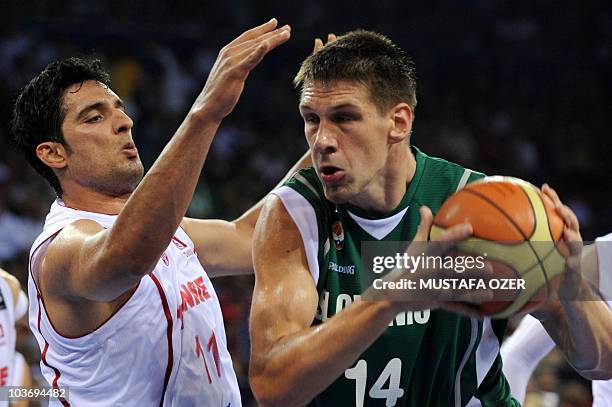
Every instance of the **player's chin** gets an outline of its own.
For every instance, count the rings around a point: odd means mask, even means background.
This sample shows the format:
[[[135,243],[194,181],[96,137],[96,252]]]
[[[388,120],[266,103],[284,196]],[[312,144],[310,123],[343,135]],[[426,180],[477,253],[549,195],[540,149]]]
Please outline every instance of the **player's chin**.
[[[325,186],[324,189],[326,199],[333,203],[338,204],[343,204],[347,202],[351,199],[353,195],[348,187],[344,185],[339,186]]]
[[[144,175],[144,168],[140,160],[128,163],[123,170],[122,175],[120,173],[121,179],[125,180],[126,185],[131,185],[132,192],[138,185],[142,179]]]

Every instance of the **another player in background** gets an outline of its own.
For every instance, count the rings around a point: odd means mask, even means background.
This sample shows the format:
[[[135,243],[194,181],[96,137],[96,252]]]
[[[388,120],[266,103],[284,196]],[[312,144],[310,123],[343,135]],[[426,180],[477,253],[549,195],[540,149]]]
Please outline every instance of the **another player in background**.
[[[29,368],[23,359],[15,350],[17,331],[16,333],[15,324],[20,318],[26,314],[28,306],[27,298],[21,289],[19,281],[13,276],[0,268],[0,387],[11,386],[21,386],[31,384],[25,379],[29,377]],[[0,406],[8,406],[8,401],[0,401]]]
[[[538,320],[528,315],[523,318],[513,334],[503,343],[501,351],[504,362],[503,369],[514,395],[519,401],[524,402],[528,382],[534,370],[540,361],[555,347],[555,343]],[[582,254],[581,271],[587,279],[597,285],[603,298],[612,308],[612,233],[596,239],[595,243],[584,248]],[[612,406],[612,380],[603,381],[595,379],[592,383],[593,401],[593,407],[605,407]],[[609,330],[612,331],[612,320],[609,325]],[[612,354],[607,354],[607,358],[612,358]]]
[[[252,349],[250,379],[255,396],[262,405],[301,405],[311,401],[316,406],[411,405],[517,405],[503,376],[499,348],[506,321],[477,320],[471,307],[431,300],[420,302],[358,301],[372,289],[362,285],[361,242],[368,241],[427,240],[433,214],[451,193],[483,175],[425,154],[409,144],[417,95],[412,60],[386,37],[365,30],[346,34],[305,60],[295,80],[301,87],[300,110],[315,167],[301,171],[269,197],[258,222],[254,243],[256,282],[251,317]],[[598,328],[578,339],[562,325],[547,324],[549,329],[561,332],[573,340],[563,345],[573,362],[587,369],[599,369],[598,345],[588,348],[590,352],[576,353],[573,345],[597,344],[601,338]],[[471,225],[459,225],[443,235],[446,242],[464,238],[471,234]],[[565,307],[540,311],[541,319],[558,312],[562,321],[584,316],[582,308],[567,316]],[[491,298],[484,293],[474,293],[470,300],[477,303]],[[580,238],[567,229],[564,236],[572,241]],[[471,319],[436,307],[467,313]],[[402,275],[408,280],[418,273]]]
[[[132,138],[132,121],[124,110],[122,100],[108,87],[109,79],[99,62],[72,58],[52,63],[26,86],[15,104],[13,130],[16,140],[35,169],[50,182],[59,198],[53,203],[43,231],[32,247],[30,262],[30,324],[41,350],[41,372],[52,387],[68,387],[70,399],[53,400],[53,404],[93,406],[129,405],[134,406],[241,406],[238,385],[227,346],[220,305],[209,277],[251,272],[251,237],[261,205],[257,205],[233,222],[184,218],[214,136],[223,118],[232,111],[242,92],[248,74],[268,52],[290,39],[290,27],[278,27],[275,19],[244,33],[221,50],[203,89],[188,114],[146,176]]]

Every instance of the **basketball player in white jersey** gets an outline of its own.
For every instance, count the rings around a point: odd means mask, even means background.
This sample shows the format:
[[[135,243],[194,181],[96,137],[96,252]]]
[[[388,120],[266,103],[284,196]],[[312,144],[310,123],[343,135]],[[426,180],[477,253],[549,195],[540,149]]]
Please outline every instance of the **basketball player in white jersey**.
[[[98,62],[73,58],[52,63],[25,87],[15,104],[13,126],[15,139],[34,168],[50,182],[59,196],[52,206],[43,231],[32,247],[30,261],[30,325],[41,348],[41,370],[46,379],[55,389],[69,388],[69,395],[51,401],[53,405],[100,406],[200,406],[239,407],[241,403],[238,385],[227,346],[220,305],[209,277],[251,272],[251,234],[260,209],[258,205],[234,222],[184,218],[216,130],[237,103],[248,74],[268,52],[290,39],[290,27],[277,28],[277,20],[273,19],[244,33],[222,49],[205,85],[184,120],[146,176],[132,138],[132,121],[125,112],[120,98],[108,87],[108,77]]]
[[[520,401],[524,401],[527,386],[529,379],[539,362],[554,348],[555,344],[537,319],[527,315],[523,319],[514,333],[502,345],[501,351],[504,362],[503,370],[510,385],[514,396]],[[612,233],[608,235],[598,238],[594,244],[584,248],[582,258],[582,271],[586,276],[588,280],[598,285],[601,295],[612,308]],[[602,381],[596,380],[592,382],[593,402],[593,407],[605,407],[612,406],[612,380]],[[612,321],[608,330],[612,331]],[[612,354],[607,356],[612,359]]]
[[[22,374],[22,366],[15,363],[19,361],[15,350],[16,340],[16,335],[15,322],[27,312],[27,298],[21,289],[19,281],[13,276],[0,268],[0,387],[13,386],[18,384]],[[8,401],[0,401],[0,406],[8,406]]]

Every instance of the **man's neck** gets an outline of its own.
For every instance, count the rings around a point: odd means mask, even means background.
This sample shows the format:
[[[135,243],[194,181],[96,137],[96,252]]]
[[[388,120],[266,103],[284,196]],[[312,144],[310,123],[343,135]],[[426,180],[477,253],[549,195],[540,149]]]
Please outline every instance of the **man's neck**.
[[[95,190],[80,186],[76,186],[63,193],[61,199],[66,206],[75,209],[90,212],[112,215],[118,215],[124,206],[131,194],[131,193],[119,196],[111,196]]]
[[[385,166],[375,177],[369,185],[359,194],[349,201],[350,204],[374,215],[383,215],[392,211],[397,208],[405,194],[409,185],[413,178],[416,171],[416,159],[408,144],[403,143],[390,151],[389,157]]]

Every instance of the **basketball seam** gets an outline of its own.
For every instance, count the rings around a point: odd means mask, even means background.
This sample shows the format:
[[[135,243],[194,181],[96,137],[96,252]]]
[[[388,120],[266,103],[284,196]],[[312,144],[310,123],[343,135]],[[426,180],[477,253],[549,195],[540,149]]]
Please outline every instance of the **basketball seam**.
[[[500,212],[512,225],[519,233],[525,241],[528,241],[528,238],[523,232],[514,220],[498,205],[491,199],[485,195],[477,191],[473,191],[472,189],[465,189],[464,191],[471,194],[476,196],[488,203]],[[528,197],[527,197],[530,204],[532,210],[535,214],[535,212]],[[534,221],[535,217],[534,215]]]
[[[542,270],[546,282],[547,292],[547,300],[549,300],[551,295],[551,285],[543,263],[529,238],[525,235],[512,218],[498,205],[491,199],[478,191],[475,191],[471,189],[465,189],[465,191],[479,197],[483,200],[491,205],[499,211],[518,231],[534,254]],[[523,191],[526,196],[534,216],[534,225],[532,233],[537,229],[537,225],[538,219],[537,220],[535,209],[528,195]],[[544,210],[547,224],[548,224],[548,216],[544,206]],[[540,196],[539,198],[542,202],[542,205],[545,206]],[[524,187],[520,186],[521,190]],[[547,225],[549,229],[551,227]]]

